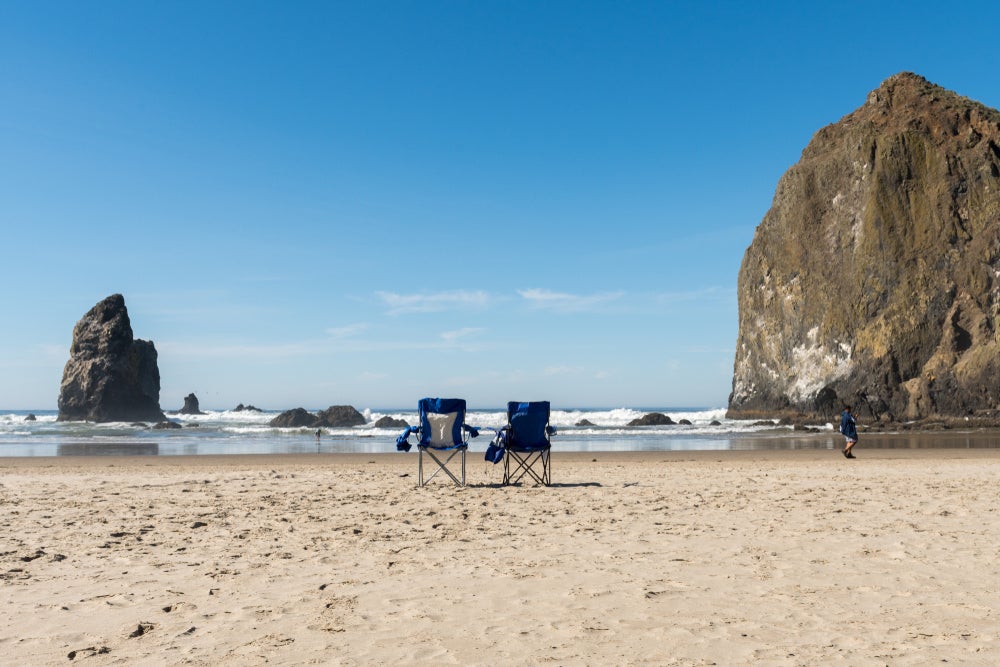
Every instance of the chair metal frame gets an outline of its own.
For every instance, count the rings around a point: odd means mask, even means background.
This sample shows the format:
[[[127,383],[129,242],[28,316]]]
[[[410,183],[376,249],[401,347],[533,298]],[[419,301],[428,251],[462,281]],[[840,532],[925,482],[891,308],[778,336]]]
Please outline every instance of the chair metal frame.
[[[468,442],[462,445],[448,449],[441,449],[423,445],[418,445],[418,486],[424,486],[429,482],[439,473],[443,471],[457,486],[464,487],[466,483],[466,456],[468,448]],[[438,466],[425,480],[424,475],[423,456],[425,452]],[[452,458],[461,454],[461,475],[460,479],[447,467]],[[448,457],[442,461],[435,452],[441,452],[442,456],[445,451],[450,451]]]
[[[505,445],[503,485],[517,484],[526,476],[543,486],[551,486],[551,437],[556,431],[550,426],[551,410],[547,401],[529,403],[532,405],[546,405],[546,419],[542,434],[545,444],[541,446],[518,447],[515,433],[512,423],[512,415],[524,402],[509,402],[507,410],[507,425],[503,428]],[[535,468],[540,463],[540,471]]]
[[[551,444],[549,448],[527,452],[520,452],[507,448],[504,463],[504,472],[503,485],[517,484],[526,474],[538,484],[545,486],[551,485]],[[541,462],[541,474],[535,468],[535,464]],[[512,461],[516,462],[513,466]]]
[[[456,486],[462,487],[466,486],[466,460],[469,438],[478,435],[478,430],[465,424],[466,404],[463,399],[424,398],[419,401],[418,406],[420,425],[417,429],[409,429],[402,439],[412,431],[419,435],[418,450],[418,486],[425,486],[443,471]],[[425,478],[425,474],[423,458],[425,452],[436,465],[432,473]],[[432,425],[431,415],[455,416],[446,425]],[[456,456],[460,457],[461,469],[460,478],[447,466]],[[436,435],[433,426],[440,427],[440,434]],[[446,433],[446,429],[450,429],[450,433]]]

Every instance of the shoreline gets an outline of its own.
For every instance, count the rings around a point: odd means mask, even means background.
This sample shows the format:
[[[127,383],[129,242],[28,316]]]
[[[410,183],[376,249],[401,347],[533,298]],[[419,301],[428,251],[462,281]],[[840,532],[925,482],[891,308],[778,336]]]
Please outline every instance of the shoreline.
[[[41,456],[18,456],[0,457],[0,472],[7,469],[52,468],[62,470],[78,468],[194,468],[328,467],[341,468],[416,468],[416,450],[409,452],[356,453],[352,452],[253,454],[107,455]],[[552,457],[554,465],[567,464],[608,463],[633,464],[659,461],[670,462],[726,461],[735,462],[772,461],[807,462],[839,460],[841,437],[822,434],[739,438],[747,446],[734,449],[599,451],[559,451],[558,445],[553,445]],[[854,451],[859,459],[848,464],[861,465],[866,460],[943,459],[1000,459],[1000,431],[993,433],[927,433],[881,434],[864,436]],[[467,460],[470,479],[477,477],[480,465],[488,471],[494,467],[484,462],[480,451],[470,449]],[[822,437],[833,437],[837,445],[833,447],[816,447],[815,440]],[[787,446],[773,447],[776,440]]]
[[[58,467],[63,469],[77,467],[154,466],[183,467],[295,465],[313,466],[416,465],[416,452],[350,452],[241,454],[119,455],[0,456],[0,471],[7,468]],[[626,450],[560,451],[557,442],[553,444],[552,460],[576,463],[589,462],[596,458],[599,462],[684,461],[726,460],[736,461],[783,460],[818,461],[836,457],[843,443],[842,437],[834,432],[813,434],[785,434],[745,436],[731,439],[739,446],[727,449]],[[859,459],[950,458],[988,458],[1000,455],[1000,430],[959,432],[951,431],[864,434],[855,452]],[[466,464],[471,468],[483,463],[483,452],[470,448]]]

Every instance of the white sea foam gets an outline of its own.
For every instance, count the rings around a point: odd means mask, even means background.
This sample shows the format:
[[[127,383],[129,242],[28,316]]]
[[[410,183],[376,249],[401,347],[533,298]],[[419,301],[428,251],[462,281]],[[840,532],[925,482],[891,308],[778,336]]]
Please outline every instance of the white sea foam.
[[[415,405],[413,410],[364,409],[365,425],[347,428],[322,428],[319,441],[314,436],[316,428],[275,428],[268,424],[280,411],[208,411],[200,415],[167,414],[168,419],[182,425],[179,429],[156,430],[145,424],[120,422],[116,423],[58,422],[56,411],[36,411],[36,421],[27,421],[27,411],[0,411],[0,456],[68,455],[91,446],[108,446],[110,453],[119,453],[122,447],[135,446],[140,453],[179,454],[224,454],[300,452],[392,452],[401,427],[375,428],[374,422],[387,416],[416,426],[418,417]],[[729,438],[775,427],[755,425],[751,422],[725,419],[725,408],[704,409],[674,408],[644,409],[622,407],[605,409],[553,409],[550,421],[557,429],[556,445],[568,450],[693,449],[725,449]],[[473,449],[483,449],[492,436],[491,429],[498,429],[506,423],[505,409],[472,409],[465,422],[483,429],[481,436],[472,442]],[[690,425],[631,427],[628,423],[650,412],[662,412],[675,421],[688,420]],[[585,419],[590,425],[576,426]]]

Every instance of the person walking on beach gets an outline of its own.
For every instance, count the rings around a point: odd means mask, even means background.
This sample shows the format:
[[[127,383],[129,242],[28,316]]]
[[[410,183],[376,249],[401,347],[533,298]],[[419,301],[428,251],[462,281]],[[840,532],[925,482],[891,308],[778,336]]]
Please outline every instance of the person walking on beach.
[[[843,455],[847,458],[851,459],[856,458],[852,453],[852,448],[858,443],[858,437],[855,419],[851,412],[851,406],[847,405],[844,409],[841,418],[840,432],[844,435],[846,441],[843,451]]]

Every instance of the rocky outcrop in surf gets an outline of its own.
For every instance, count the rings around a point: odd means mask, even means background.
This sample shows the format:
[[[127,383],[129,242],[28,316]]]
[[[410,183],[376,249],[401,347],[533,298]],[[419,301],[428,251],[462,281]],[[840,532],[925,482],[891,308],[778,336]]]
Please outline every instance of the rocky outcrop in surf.
[[[269,421],[269,427],[280,428],[288,428],[311,427],[316,425],[317,419],[316,415],[307,411],[301,407],[285,411]]]
[[[639,418],[634,419],[629,422],[627,426],[652,426],[675,425],[675,422],[668,416],[662,413],[656,412],[648,413]]]
[[[301,407],[283,412],[269,422],[269,426],[273,427],[288,428],[311,427],[349,427],[363,425],[367,422],[365,417],[352,406],[332,406],[314,415]]]
[[[793,414],[830,421],[846,402],[865,419],[892,421],[942,417],[994,417],[1000,407],[1000,112],[941,88],[914,74],[902,73],[888,79],[854,112],[818,131],[795,164],[780,178],[773,201],[744,256],[738,279],[739,327],[728,416],[736,418]]]
[[[134,338],[123,295],[115,294],[99,302],[78,321],[74,328],[69,360],[65,366],[58,401],[59,421],[89,421],[100,422],[125,421],[160,422],[166,419],[159,406],[160,377],[157,362],[157,353],[153,342]]]
[[[390,416],[383,416],[372,425],[377,428],[406,428],[411,425],[406,421],[401,419],[397,419]]]

